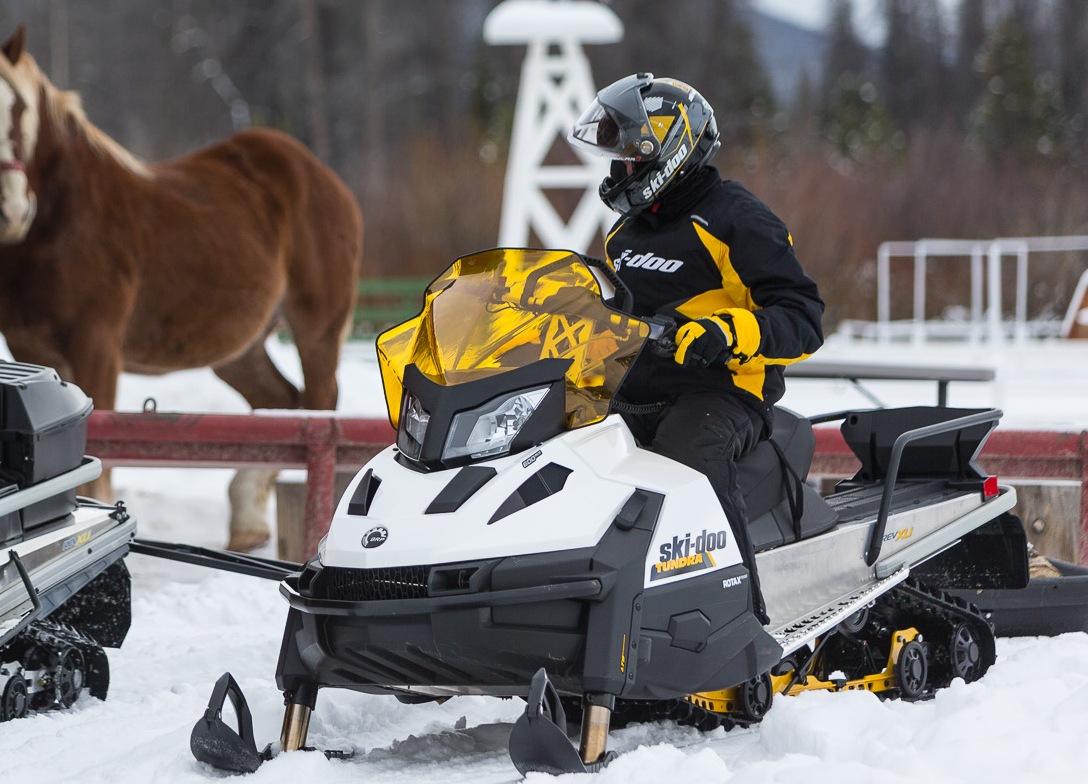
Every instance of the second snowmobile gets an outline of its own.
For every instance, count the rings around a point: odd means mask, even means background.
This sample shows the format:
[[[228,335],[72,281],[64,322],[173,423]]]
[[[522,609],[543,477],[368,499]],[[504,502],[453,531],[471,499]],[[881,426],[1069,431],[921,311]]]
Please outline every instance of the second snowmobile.
[[[608,727],[627,721],[669,717],[707,727],[758,722],[776,693],[857,688],[918,699],[957,677],[973,681],[995,661],[992,629],[973,608],[941,591],[945,587],[1013,586],[1027,577],[1023,530],[1010,513],[1016,493],[980,471],[975,460],[1000,411],[923,408],[846,412],[811,421],[780,408],[772,436],[739,464],[770,624],[763,626],[754,616],[748,570],[716,496],[704,475],[639,447],[615,408],[616,394],[639,352],[668,344],[667,329],[624,312],[630,296],[608,266],[567,251],[505,248],[462,257],[428,287],[420,315],[378,337],[379,361],[396,442],[369,462],[348,486],[315,557],[280,584],[290,607],[276,674],[287,705],[280,744],[285,751],[303,748],[319,689],[334,687],[392,696],[409,704],[467,694],[525,697],[527,709],[511,731],[510,754],[519,771],[584,772],[608,763]],[[197,758],[229,770],[254,770],[271,751],[257,752],[245,699],[228,673],[220,681],[190,740]],[[862,467],[826,497],[805,481],[814,448],[813,422],[842,420],[842,432]],[[578,741],[568,740],[566,716],[579,711],[582,719]],[[237,732],[221,720],[227,698],[240,718]]]
[[[120,647],[131,623],[130,582],[124,559],[135,534],[136,523],[121,504],[111,506],[76,496],[76,487],[99,477],[101,462],[85,455],[87,421],[93,405],[79,388],[61,381],[53,369],[31,364],[0,361],[0,722],[23,717],[31,712],[72,705],[85,688],[95,697],[105,698],[109,683],[109,667],[104,647]]]

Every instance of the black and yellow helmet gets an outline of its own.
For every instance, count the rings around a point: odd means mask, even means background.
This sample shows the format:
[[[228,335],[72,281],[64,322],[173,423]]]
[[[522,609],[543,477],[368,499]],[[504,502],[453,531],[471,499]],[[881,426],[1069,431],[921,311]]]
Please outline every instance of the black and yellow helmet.
[[[670,78],[655,78],[651,73],[638,73],[619,80],[599,91],[594,100],[568,132],[568,141],[574,146],[623,163],[613,166],[612,173],[602,181],[599,190],[602,200],[613,210],[626,215],[636,214],[659,199],[665,191],[707,162],[721,144],[712,108],[698,92],[685,83]]]

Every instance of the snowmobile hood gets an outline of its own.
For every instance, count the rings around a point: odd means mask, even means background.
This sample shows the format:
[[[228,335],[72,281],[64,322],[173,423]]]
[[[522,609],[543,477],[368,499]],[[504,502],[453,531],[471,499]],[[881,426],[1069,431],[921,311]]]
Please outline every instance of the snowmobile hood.
[[[650,333],[649,324],[605,305],[597,278],[582,258],[571,251],[498,248],[461,257],[428,286],[420,314],[378,336],[377,350],[390,421],[396,428],[400,419],[406,369],[413,365],[430,381],[446,386],[469,383],[528,366],[541,360],[558,359],[569,362],[564,373],[566,424],[571,429],[599,421],[607,415],[612,397]]]

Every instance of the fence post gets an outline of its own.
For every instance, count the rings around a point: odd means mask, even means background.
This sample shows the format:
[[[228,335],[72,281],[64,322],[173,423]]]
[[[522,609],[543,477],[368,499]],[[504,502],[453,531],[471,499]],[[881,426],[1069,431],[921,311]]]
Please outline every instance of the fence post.
[[[1079,438],[1078,453],[1080,466],[1080,512],[1079,563],[1088,565],[1088,431],[1082,431]]]
[[[333,418],[312,418],[304,420],[304,438],[306,446],[307,489],[304,513],[305,549],[304,557],[309,558],[316,552],[319,541],[328,532],[334,508],[334,491],[336,460],[336,448],[340,429],[338,421]]]

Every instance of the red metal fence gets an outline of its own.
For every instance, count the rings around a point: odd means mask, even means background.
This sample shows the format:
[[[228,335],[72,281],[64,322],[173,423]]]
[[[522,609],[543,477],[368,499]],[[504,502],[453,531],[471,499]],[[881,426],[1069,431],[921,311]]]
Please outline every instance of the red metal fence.
[[[166,466],[307,468],[305,519],[307,552],[312,552],[327,529],[335,506],[334,479],[337,468],[356,469],[394,440],[394,432],[386,420],[336,417],[327,413],[280,415],[251,414],[241,415],[145,413],[124,413],[96,411],[90,417],[88,453],[98,457],[108,466]],[[1079,562],[1088,564],[1088,432],[1074,433],[998,430],[991,434],[981,455],[982,468],[1003,478],[1075,480],[1080,482],[1080,513]],[[836,427],[818,427],[813,474],[819,476],[852,476],[859,466]]]
[[[246,414],[242,415],[93,412],[89,420],[87,452],[101,459],[106,466],[155,466],[307,468],[307,490],[305,506],[306,553],[313,553],[321,537],[326,533],[335,507],[334,486],[336,468],[358,468],[393,441],[395,434],[387,420],[338,418],[327,413],[288,415]]]

